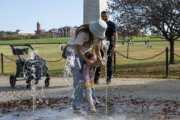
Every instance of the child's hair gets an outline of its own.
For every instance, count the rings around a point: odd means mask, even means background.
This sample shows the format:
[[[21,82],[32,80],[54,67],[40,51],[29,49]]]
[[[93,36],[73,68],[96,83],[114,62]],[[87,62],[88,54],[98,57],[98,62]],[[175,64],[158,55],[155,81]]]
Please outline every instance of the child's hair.
[[[93,55],[92,51],[89,51],[85,53],[85,56],[89,59],[90,59],[95,56]],[[84,62],[83,60],[83,64],[86,64],[85,60]]]
[[[89,59],[90,59],[95,56],[94,55],[92,52],[92,51],[89,51],[85,53],[85,56]],[[103,50],[100,50],[100,51],[102,58],[104,57],[104,53]],[[83,61],[84,64],[87,62]]]
[[[93,51],[89,51],[85,53],[85,56],[89,59],[91,59],[93,56],[94,58],[94,56],[92,52]],[[104,53],[102,49],[100,50],[101,56],[102,57],[104,57]]]
[[[94,58],[94,56],[92,52],[93,51],[89,51],[85,53],[85,56],[89,59],[91,59],[93,56]],[[101,56],[102,57],[104,57],[104,53],[102,49],[100,50]]]
[[[90,51],[89,51],[85,53],[85,55],[88,59],[92,59],[90,58],[94,57],[93,53]]]

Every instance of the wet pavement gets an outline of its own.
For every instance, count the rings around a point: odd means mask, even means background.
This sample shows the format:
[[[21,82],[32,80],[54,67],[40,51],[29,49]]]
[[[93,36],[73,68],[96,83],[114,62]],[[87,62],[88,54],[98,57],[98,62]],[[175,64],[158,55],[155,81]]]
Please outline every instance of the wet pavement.
[[[33,103],[32,99],[29,100],[13,101],[6,103],[1,103],[0,105],[0,109],[2,112],[0,115],[0,119],[3,120],[12,120],[10,119],[17,120],[105,120],[103,119],[110,120],[179,120],[180,118],[180,102],[178,101],[162,100],[151,99],[146,99],[138,98],[134,99],[130,97],[126,97],[124,96],[120,98],[118,97],[107,98],[105,97],[99,97],[99,100],[106,106],[102,107],[96,107],[96,113],[90,113],[88,110],[87,100],[85,99],[84,98],[82,109],[82,114],[78,114],[74,112],[71,105],[72,101],[72,99],[68,97],[58,98],[52,98],[36,99],[36,108],[34,112],[32,108],[33,104]]]
[[[113,78],[111,85],[106,85],[104,79],[100,79],[100,84],[95,86],[96,88],[96,93],[100,101],[107,106],[103,107],[97,107],[97,112],[94,114],[89,113],[88,108],[87,102],[88,101],[84,100],[83,105],[83,116],[80,116],[74,113],[71,106],[72,100],[72,92],[73,94],[72,86],[68,86],[67,80],[57,77],[51,78],[51,83],[49,88],[45,88],[43,81],[38,83],[36,90],[35,111],[33,111],[32,89],[26,89],[25,81],[17,82],[17,85],[13,88],[11,88],[8,82],[8,76],[0,76],[0,112],[0,120],[64,120],[126,120],[180,120],[180,90],[179,83],[180,85],[180,80],[172,79],[152,79],[130,78]],[[72,80],[70,82],[72,85]]]

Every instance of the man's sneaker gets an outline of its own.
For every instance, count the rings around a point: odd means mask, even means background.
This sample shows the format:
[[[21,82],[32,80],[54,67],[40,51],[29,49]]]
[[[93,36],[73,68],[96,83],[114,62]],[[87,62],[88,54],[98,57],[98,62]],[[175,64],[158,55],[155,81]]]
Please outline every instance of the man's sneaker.
[[[107,79],[106,83],[109,84],[111,83],[111,79]]]

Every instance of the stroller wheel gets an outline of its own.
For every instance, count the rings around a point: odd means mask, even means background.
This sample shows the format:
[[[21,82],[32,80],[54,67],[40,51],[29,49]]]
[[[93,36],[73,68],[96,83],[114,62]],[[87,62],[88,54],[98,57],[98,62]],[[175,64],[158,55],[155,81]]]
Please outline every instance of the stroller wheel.
[[[29,80],[26,80],[26,87],[29,88],[31,87],[31,80],[27,79]]]
[[[48,73],[47,72],[45,82],[45,86],[48,87],[50,83],[50,78]]]
[[[14,87],[16,83],[16,77],[13,75],[11,75],[9,80],[11,87]]]

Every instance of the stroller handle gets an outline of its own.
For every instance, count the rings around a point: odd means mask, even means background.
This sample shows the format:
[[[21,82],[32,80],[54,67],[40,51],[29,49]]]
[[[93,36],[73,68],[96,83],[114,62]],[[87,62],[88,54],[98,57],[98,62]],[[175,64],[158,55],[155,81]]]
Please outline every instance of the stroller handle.
[[[33,50],[35,49],[30,45],[32,44],[10,44],[10,46],[14,48],[16,46],[27,46],[31,48]]]

